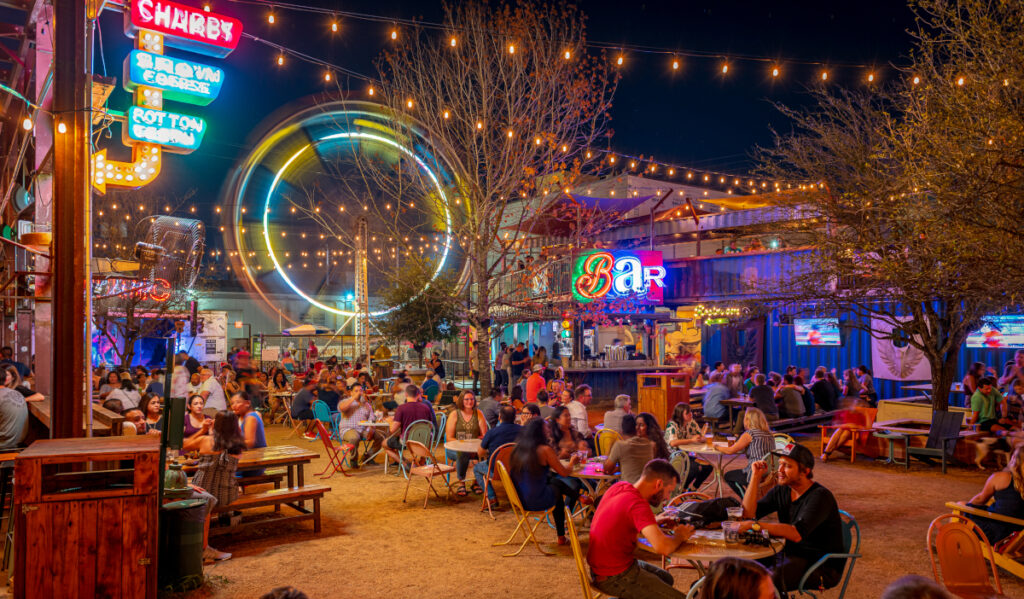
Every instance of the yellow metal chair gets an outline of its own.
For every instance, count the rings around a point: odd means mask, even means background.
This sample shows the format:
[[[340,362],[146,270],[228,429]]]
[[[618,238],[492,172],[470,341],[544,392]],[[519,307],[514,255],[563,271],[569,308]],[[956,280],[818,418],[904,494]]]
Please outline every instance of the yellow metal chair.
[[[571,513],[568,508],[564,508],[566,513],[567,533],[572,549],[577,571],[579,575],[583,596],[584,599],[599,599],[604,595],[590,586],[590,578],[588,574],[582,549]]]
[[[596,444],[599,455],[604,456],[608,456],[615,442],[621,439],[620,433],[610,429],[604,428],[599,431],[596,436]]]
[[[502,556],[507,557],[518,556],[531,540],[538,550],[545,555],[555,555],[554,553],[548,552],[543,549],[536,538],[536,531],[541,522],[545,521],[548,515],[553,512],[553,507],[541,512],[534,512],[528,511],[524,508],[509,474],[504,464],[499,461],[495,465],[517,521],[517,527],[506,541],[492,544],[495,546],[499,546],[512,544],[517,535],[521,530],[525,538],[517,551]],[[536,518],[531,527],[529,522],[530,518]]]

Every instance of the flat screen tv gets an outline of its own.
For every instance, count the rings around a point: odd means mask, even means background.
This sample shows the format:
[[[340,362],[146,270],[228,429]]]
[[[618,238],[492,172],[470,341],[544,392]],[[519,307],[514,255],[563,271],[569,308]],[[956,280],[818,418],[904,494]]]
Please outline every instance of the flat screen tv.
[[[797,346],[841,346],[839,323],[838,318],[812,318],[810,319],[794,319],[795,340]]]
[[[967,338],[966,345],[971,348],[1024,348],[1024,315],[1002,315],[989,317],[981,328],[969,334]]]

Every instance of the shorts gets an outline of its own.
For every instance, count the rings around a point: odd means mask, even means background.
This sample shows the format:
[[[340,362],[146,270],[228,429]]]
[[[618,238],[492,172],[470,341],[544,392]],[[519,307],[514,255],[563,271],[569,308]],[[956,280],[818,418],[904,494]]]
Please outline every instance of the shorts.
[[[308,408],[292,414],[292,420],[314,420],[314,415],[311,409]]]
[[[998,419],[987,419],[981,420],[978,424],[978,430],[981,431],[990,432],[993,426],[999,425]]]
[[[396,451],[402,451],[401,441],[398,435],[392,435],[386,439],[386,443],[388,447]]]

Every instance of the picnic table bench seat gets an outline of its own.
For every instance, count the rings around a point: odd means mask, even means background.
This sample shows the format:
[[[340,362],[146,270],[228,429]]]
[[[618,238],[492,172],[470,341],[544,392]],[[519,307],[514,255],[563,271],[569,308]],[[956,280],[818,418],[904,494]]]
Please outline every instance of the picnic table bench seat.
[[[295,510],[298,514],[273,518],[240,522],[236,525],[211,528],[211,534],[219,534],[251,526],[269,523],[279,523],[288,521],[313,520],[314,533],[319,533],[321,529],[321,518],[320,501],[324,494],[332,489],[329,485],[317,484],[309,484],[299,487],[277,488],[260,492],[239,495],[234,502],[224,505],[217,505],[214,510],[214,514],[271,506],[279,507],[283,505]],[[304,507],[300,502],[310,500],[314,503],[312,511]]]
[[[246,476],[238,478],[238,484],[244,489],[249,486],[261,484],[273,483],[275,488],[280,488],[281,482],[287,475],[287,469],[283,467],[280,468],[268,469],[259,475]]]
[[[791,433],[816,428],[820,425],[826,423],[831,423],[833,420],[842,410],[831,410],[833,411],[818,412],[800,417],[788,418],[782,418],[769,423],[773,431]]]

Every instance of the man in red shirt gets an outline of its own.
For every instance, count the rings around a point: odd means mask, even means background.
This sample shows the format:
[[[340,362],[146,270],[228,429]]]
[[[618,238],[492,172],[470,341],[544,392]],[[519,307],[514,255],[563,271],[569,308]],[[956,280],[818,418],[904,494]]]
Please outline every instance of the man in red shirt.
[[[604,494],[592,522],[587,560],[591,570],[593,586],[605,594],[623,599],[684,599],[686,594],[674,588],[671,574],[656,566],[636,560],[633,556],[639,533],[647,539],[654,551],[662,555],[669,555],[693,534],[694,528],[688,525],[675,525],[671,537],[661,531],[658,524],[671,521],[667,515],[655,516],[651,507],[660,504],[679,483],[679,475],[668,461],[655,459],[647,463],[639,480],[632,484],[625,482],[616,483]]]
[[[537,393],[546,388],[546,382],[542,374],[544,366],[540,364],[534,364],[532,368],[532,374],[527,378],[526,386],[525,403],[537,403]]]

